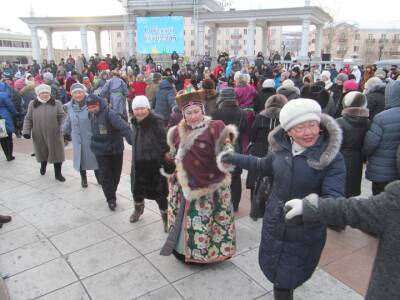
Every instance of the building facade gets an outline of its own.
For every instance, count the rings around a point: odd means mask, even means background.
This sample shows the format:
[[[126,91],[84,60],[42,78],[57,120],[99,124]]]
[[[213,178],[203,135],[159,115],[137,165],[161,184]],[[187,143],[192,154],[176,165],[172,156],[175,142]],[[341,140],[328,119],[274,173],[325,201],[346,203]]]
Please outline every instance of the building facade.
[[[0,62],[18,62],[22,64],[28,64],[31,60],[32,47],[31,42],[31,36],[20,33],[14,32],[10,30],[5,28],[0,28]]]
[[[321,51],[330,54],[332,59],[347,59],[349,58],[358,59],[364,64],[371,64],[379,60],[388,59],[400,59],[400,29],[390,28],[385,29],[359,28],[360,27],[347,23],[343,22],[336,24],[331,24],[323,28],[323,41]],[[309,41],[309,48],[312,54],[315,55],[315,31],[311,31]]]

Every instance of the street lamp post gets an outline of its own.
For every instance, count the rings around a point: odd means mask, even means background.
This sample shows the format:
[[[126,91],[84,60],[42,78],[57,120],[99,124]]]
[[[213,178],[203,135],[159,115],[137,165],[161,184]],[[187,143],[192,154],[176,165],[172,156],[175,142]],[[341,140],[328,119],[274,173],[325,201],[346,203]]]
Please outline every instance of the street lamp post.
[[[384,46],[381,42],[379,45],[379,59],[377,60],[381,60],[382,58]]]

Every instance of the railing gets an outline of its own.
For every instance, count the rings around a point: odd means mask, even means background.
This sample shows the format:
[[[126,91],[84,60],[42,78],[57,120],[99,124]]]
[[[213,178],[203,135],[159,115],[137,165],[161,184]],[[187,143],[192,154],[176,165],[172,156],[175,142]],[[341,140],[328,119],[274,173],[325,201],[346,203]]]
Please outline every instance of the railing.
[[[348,39],[346,38],[339,38],[338,41],[340,43],[347,43]]]
[[[368,44],[370,44],[375,43],[375,39],[367,39],[364,41]]]
[[[392,43],[400,43],[400,39],[392,39]]]
[[[379,39],[379,43],[388,43],[389,41],[389,39]]]

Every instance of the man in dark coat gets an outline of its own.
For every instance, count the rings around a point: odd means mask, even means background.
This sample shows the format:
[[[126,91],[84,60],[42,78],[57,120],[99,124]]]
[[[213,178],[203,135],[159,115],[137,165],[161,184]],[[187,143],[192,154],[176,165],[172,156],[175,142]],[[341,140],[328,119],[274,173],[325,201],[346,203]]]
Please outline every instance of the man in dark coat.
[[[240,109],[238,105],[237,101],[235,97],[235,90],[232,88],[227,88],[221,91],[217,103],[217,109],[212,115],[212,119],[217,120],[223,121],[225,125],[233,124],[237,127],[239,132],[239,136],[236,141],[235,150],[238,153],[242,153],[241,144],[242,136],[246,128],[246,116],[245,112]],[[232,174],[231,189],[231,198],[235,212],[238,211],[242,190],[241,176],[242,170],[236,167]]]
[[[370,114],[370,121],[379,113],[384,110],[385,106],[385,91],[386,85],[380,78],[376,77],[371,77],[366,83],[364,92],[367,98],[367,106],[369,110]]]
[[[400,248],[400,220],[399,216],[400,208],[400,181],[394,181],[386,186],[383,193],[376,196],[372,196],[366,199],[354,198],[340,198],[336,199],[330,198],[319,198],[315,195],[310,195],[302,200],[296,199],[289,201],[284,205],[290,210],[286,215],[287,220],[302,215],[302,220],[308,224],[312,224],[315,222],[320,222],[337,226],[343,226],[348,225],[369,232],[374,233],[379,239],[379,244],[365,300],[396,299],[400,299],[400,286],[398,281],[400,266],[400,262],[398,255]]]
[[[116,203],[116,192],[120,179],[122,169],[124,145],[123,140],[123,136],[131,145],[132,132],[129,124],[120,117],[117,112],[111,109],[107,106],[106,100],[90,93],[86,99],[87,108],[90,114],[89,118],[91,122],[92,134],[91,144],[90,146],[92,151],[95,155],[99,168],[99,176],[101,185],[110,209],[115,211]]]
[[[396,166],[396,150],[400,143],[400,81],[392,81],[386,86],[385,93],[385,110],[375,116],[366,135],[364,143],[363,151],[367,158],[368,162],[366,172],[366,178],[372,182],[372,190],[373,196],[383,191],[386,184],[399,178]]]
[[[265,79],[262,84],[262,87],[255,98],[254,99],[254,110],[257,114],[261,112],[261,111],[265,109],[265,103],[269,97],[274,95],[276,94],[275,85],[275,81],[272,79]]]
[[[162,218],[165,232],[168,232],[168,203],[167,199],[168,195],[168,186],[166,178],[161,175],[160,170],[164,161],[165,154],[169,152],[169,147],[166,140],[166,130],[161,117],[151,112],[150,104],[146,96],[136,96],[132,102],[133,115],[132,122],[132,137],[133,147],[132,155],[131,188],[133,196],[135,208],[130,218],[131,223],[137,222],[144,211],[145,199],[151,199],[157,201]]]

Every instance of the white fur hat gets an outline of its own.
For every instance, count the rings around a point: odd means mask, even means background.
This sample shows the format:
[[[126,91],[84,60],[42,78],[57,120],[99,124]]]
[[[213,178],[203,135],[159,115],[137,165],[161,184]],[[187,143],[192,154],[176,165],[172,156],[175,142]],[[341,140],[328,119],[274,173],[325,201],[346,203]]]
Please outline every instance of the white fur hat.
[[[147,97],[143,95],[140,95],[135,97],[132,102],[132,110],[139,108],[146,108],[150,109],[150,104]]]
[[[264,80],[264,81],[262,85],[262,88],[274,88],[275,86],[275,81],[272,79],[268,79]]]
[[[321,111],[321,106],[315,100],[304,98],[299,98],[290,101],[282,107],[279,117],[279,120],[282,127],[286,131],[303,122],[308,121],[316,121],[320,122],[322,112]]]
[[[353,107],[362,107],[366,108],[367,106],[367,100],[365,95],[357,91],[352,91],[348,93],[347,93],[343,99],[343,106],[344,108]]]
[[[294,83],[291,79],[287,79],[283,81],[281,87],[284,88],[291,88],[295,87]]]
[[[43,84],[38,85],[35,89],[35,92],[37,96],[42,93],[44,92],[51,93],[51,87],[49,85]]]
[[[325,78],[330,79],[331,75],[331,74],[328,70],[324,70],[321,74],[321,78],[323,77],[327,77]]]

